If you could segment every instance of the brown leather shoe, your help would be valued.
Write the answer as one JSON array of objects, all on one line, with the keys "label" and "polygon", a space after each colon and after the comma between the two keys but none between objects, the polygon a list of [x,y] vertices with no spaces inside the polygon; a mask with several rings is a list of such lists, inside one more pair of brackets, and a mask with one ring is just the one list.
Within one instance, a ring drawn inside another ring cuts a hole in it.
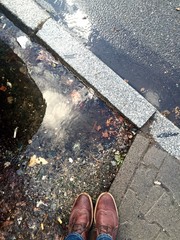
[{"label": "brown leather shoe", "polygon": [[93,220],[93,206],[91,198],[87,193],[81,193],[77,198],[75,201],[73,206],[72,209],[69,220],[69,233],[71,233],[75,232],[80,234],[83,238],[85,240],[87,239],[87,234],[88,232],[91,227]]},{"label": "brown leather shoe", "polygon": [[100,195],[97,200],[94,213],[94,221],[96,233],[97,236],[101,234],[107,234],[111,236],[113,240],[115,240],[117,235],[118,225],[118,212],[117,207],[115,201],[113,197],[110,193],[106,192]]}]

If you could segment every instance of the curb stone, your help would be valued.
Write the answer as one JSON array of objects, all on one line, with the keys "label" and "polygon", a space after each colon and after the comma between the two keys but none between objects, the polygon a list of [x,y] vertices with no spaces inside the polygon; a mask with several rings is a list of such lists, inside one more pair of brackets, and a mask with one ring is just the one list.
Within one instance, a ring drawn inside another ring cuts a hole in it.
[{"label": "curb stone", "polygon": [[22,22],[26,27],[30,28],[30,31],[36,31],[40,25],[42,25],[49,17],[50,19],[50,15],[36,3],[34,1],[28,0],[20,0],[22,1],[14,0],[0,0],[1,7],[3,6],[5,10],[12,14],[16,17],[18,21]]}]

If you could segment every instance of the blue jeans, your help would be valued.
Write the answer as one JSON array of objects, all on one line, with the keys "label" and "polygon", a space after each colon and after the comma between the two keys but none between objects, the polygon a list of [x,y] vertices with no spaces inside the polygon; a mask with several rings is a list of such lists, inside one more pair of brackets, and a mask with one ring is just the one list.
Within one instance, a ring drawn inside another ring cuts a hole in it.
[{"label": "blue jeans", "polygon": [[[80,234],[76,233],[71,233],[64,239],[67,240],[84,240]],[[112,240],[112,237],[106,234],[100,234],[97,238],[96,240]]]}]

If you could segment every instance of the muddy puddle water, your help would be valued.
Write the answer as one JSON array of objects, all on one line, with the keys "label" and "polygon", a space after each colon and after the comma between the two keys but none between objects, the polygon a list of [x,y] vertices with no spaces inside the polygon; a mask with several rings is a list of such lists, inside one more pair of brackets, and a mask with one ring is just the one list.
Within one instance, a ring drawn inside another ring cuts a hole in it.
[{"label": "muddy puddle water", "polygon": [[75,197],[80,193],[84,191],[88,192],[95,200],[100,193],[108,190],[132,142],[137,129],[121,115],[107,107],[105,103],[99,99],[92,89],[86,87],[56,59],[42,47],[28,38],[1,14],[0,21],[0,118],[1,127],[0,132],[1,136],[0,143],[0,239],[62,239],[67,229],[67,222],[70,210]]}]

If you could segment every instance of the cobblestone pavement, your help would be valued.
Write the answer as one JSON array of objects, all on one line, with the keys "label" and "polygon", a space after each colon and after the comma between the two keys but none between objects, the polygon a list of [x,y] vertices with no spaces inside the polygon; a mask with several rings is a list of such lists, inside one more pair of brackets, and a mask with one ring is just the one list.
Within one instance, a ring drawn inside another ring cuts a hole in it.
[{"label": "cobblestone pavement", "polygon": [[111,187],[110,191],[115,197],[117,202],[120,218],[120,226],[117,239],[122,240],[167,240],[165,239],[174,240],[179,239],[180,229],[180,162],[162,150],[154,143],[146,137],[138,134],[126,158],[124,163]]}]

